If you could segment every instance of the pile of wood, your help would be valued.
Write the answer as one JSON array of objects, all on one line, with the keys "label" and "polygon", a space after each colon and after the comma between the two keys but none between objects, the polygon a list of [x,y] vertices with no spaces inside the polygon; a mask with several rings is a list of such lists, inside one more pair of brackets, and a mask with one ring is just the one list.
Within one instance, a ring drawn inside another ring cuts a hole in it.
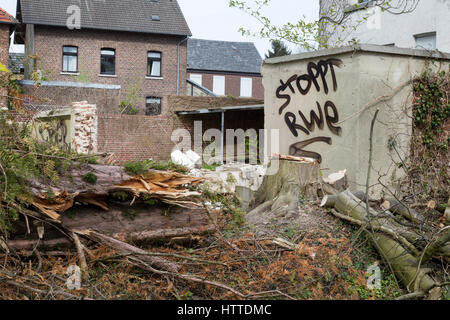
[{"label": "pile of wood", "polygon": [[252,202],[252,209],[247,215],[250,221],[256,221],[270,217],[275,213],[294,215],[298,213],[299,196],[303,194],[313,200],[319,193],[324,195],[320,206],[327,209],[335,216],[349,223],[360,226],[366,233],[386,263],[411,294],[405,298],[413,298],[420,297],[430,294],[435,297],[440,297],[441,289],[444,284],[435,279],[431,275],[433,260],[444,264],[450,262],[450,227],[425,218],[421,213],[409,207],[399,199],[393,198],[387,198],[379,202],[370,201],[366,192],[361,191],[352,193],[347,188],[346,170],[322,179],[319,173],[320,169],[318,163],[313,162],[302,159],[294,159],[281,156],[274,160],[279,167],[277,173],[271,176],[266,176],[262,185]]}]

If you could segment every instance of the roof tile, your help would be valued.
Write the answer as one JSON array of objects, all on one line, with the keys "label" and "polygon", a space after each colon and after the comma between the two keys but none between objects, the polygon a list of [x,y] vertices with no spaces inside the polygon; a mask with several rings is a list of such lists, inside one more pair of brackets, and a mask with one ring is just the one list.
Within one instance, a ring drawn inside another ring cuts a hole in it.
[{"label": "roof tile", "polygon": [[17,22],[17,20],[10,14],[6,11],[4,9],[0,8],[0,23],[16,24]]},{"label": "roof tile", "polygon": [[[82,1],[78,0],[19,0],[21,6],[22,22],[31,24],[57,26],[66,26],[67,20],[72,13],[67,13],[70,6],[74,5],[80,7],[81,19],[81,28],[122,31],[189,36],[191,33],[181,10],[176,0],[161,0],[157,1],[151,0],[86,0]],[[154,14],[160,17],[160,21],[155,21],[151,19]]]},{"label": "roof tile", "polygon": [[203,70],[228,72],[251,73],[259,74],[262,63],[262,59],[254,44],[250,42],[234,42],[194,39],[188,39],[188,69],[193,70]]}]

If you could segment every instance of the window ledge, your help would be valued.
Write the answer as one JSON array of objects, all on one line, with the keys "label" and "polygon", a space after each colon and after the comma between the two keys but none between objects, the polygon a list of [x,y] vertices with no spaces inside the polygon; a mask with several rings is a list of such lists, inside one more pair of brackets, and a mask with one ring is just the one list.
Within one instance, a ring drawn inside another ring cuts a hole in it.
[{"label": "window ledge", "polygon": [[81,74],[78,72],[60,72],[60,75],[69,75],[74,76],[78,76]]},{"label": "window ledge", "polygon": [[117,78],[117,75],[114,75],[102,74],[97,75],[100,77],[104,77]]},{"label": "window ledge", "polygon": [[161,77],[149,76],[146,76],[145,79],[154,80],[162,80],[165,78]]}]

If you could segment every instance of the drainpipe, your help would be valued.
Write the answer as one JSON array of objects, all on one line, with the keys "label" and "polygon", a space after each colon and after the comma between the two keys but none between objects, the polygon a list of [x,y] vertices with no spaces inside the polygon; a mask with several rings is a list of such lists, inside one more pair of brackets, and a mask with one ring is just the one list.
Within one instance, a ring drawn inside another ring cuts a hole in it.
[{"label": "drainpipe", "polygon": [[225,113],[223,110],[221,113],[221,164],[223,165],[225,161],[224,160],[224,150],[225,132]]},{"label": "drainpipe", "polygon": [[189,39],[188,35],[187,37],[180,41],[177,46],[177,89],[176,94],[179,95],[180,87],[180,48],[181,44]]}]

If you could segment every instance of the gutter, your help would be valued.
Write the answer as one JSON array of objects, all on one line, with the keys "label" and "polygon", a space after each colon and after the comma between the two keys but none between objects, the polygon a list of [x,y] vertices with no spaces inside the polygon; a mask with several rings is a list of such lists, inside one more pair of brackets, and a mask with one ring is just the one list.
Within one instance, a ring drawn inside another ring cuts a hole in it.
[{"label": "gutter", "polygon": [[187,37],[185,38],[179,42],[178,41],[177,48],[177,89],[176,93],[177,97],[179,95],[180,87],[180,48],[181,44],[189,39],[189,36],[185,36]]}]

